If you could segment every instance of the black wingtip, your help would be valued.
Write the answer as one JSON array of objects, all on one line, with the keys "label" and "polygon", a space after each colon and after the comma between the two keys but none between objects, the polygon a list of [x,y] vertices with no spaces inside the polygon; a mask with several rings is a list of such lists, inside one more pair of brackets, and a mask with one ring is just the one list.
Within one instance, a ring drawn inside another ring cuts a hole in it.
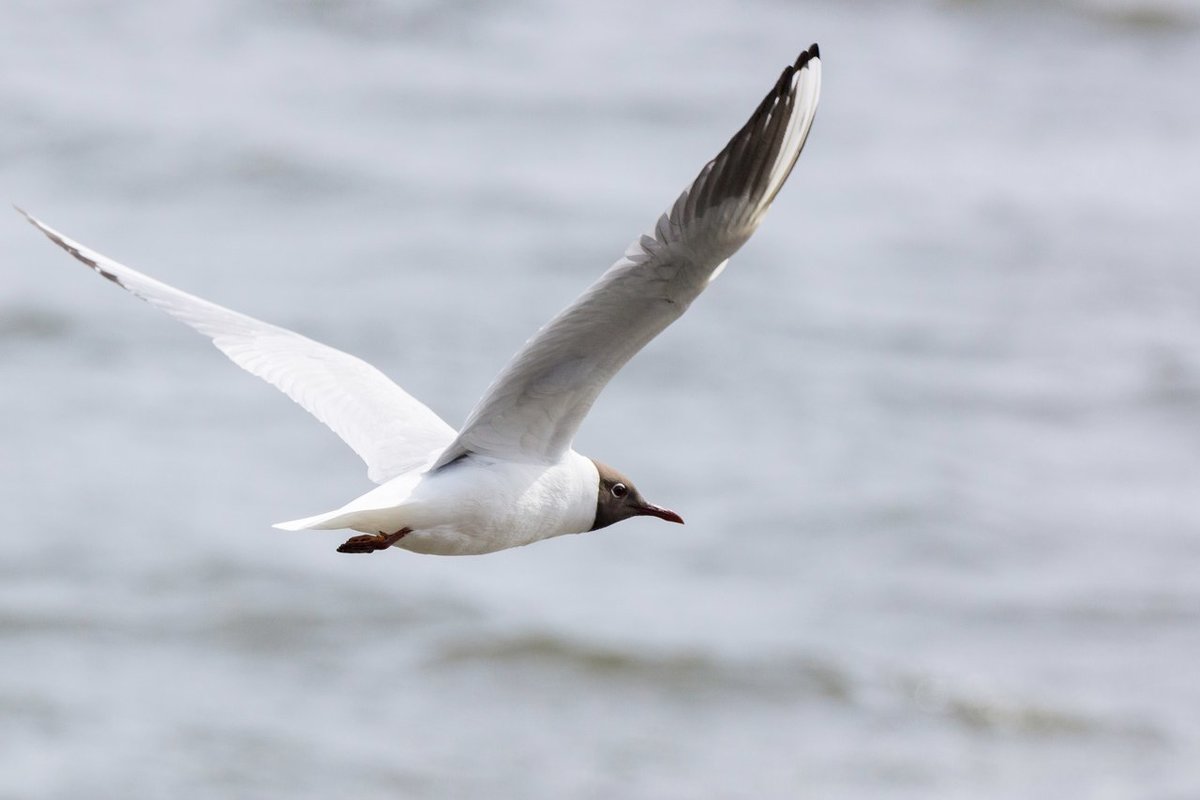
[{"label": "black wingtip", "polygon": [[96,260],[82,253],[79,249],[68,242],[55,232],[47,228],[27,212],[14,204],[14,208],[21,214],[35,227],[54,243],[66,251],[75,258],[93,270],[102,277],[117,285],[127,289],[118,276],[102,267]]},{"label": "black wingtip", "polygon": [[813,43],[805,50],[801,52],[794,65],[794,69],[798,71],[804,67],[811,59],[820,59],[820,51],[818,43]]}]

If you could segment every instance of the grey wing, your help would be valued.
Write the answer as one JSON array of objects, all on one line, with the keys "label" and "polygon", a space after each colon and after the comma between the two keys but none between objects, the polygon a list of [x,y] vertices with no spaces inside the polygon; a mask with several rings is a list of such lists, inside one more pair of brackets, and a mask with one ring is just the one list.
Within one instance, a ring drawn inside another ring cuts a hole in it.
[{"label": "grey wing", "polygon": [[788,66],[748,121],[659,220],[653,230],[639,239],[601,278],[529,340],[495,380],[469,416],[460,433],[435,464],[435,469],[468,454],[532,461],[555,461],[570,447],[576,431],[601,390],[632,356],[677,318],[720,272],[728,258],[749,239],[792,169],[804,145],[818,105],[820,82],[819,49],[815,43]]},{"label": "grey wing", "polygon": [[72,240],[19,209],[28,220],[59,246],[102,276],[205,335],[237,365],[272,384],[332,429],[367,463],[369,478],[378,484],[427,462],[455,438],[455,430],[371,365],[355,357],[284,329],[238,313],[174,288],[108,258]]}]

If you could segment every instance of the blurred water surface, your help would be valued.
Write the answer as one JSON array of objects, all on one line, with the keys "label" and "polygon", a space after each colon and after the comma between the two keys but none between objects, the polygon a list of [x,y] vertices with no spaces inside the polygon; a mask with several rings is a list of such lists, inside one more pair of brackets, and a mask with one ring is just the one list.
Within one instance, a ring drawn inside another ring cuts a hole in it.
[{"label": "blurred water surface", "polygon": [[815,39],[825,55],[824,101],[803,159],[763,227],[709,294],[622,373],[592,412],[576,447],[629,471],[651,498],[683,512],[686,528],[645,521],[482,558],[341,557],[332,533],[281,534],[268,524],[332,507],[368,487],[360,462],[330,432],[184,329],[84,271],[13,215],[0,225],[0,798],[600,797],[605,798],[975,797],[1200,797],[1200,277],[1196,220],[1200,202],[1200,8],[1189,2],[706,2],[200,2],[8,4],[0,28],[0,184],[4,195],[98,249],[177,285],[366,357],[455,424],[518,345],[623,251],[742,123],[784,64]]}]

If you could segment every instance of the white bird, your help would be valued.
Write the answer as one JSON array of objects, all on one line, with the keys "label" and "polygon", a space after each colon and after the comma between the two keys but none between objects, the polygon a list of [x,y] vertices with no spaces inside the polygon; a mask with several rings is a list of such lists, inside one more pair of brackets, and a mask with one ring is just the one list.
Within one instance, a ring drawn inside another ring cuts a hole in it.
[{"label": "white bird", "polygon": [[574,435],[601,390],[632,356],[685,311],[754,232],[800,156],[817,109],[820,85],[819,47],[814,43],[789,65],[744,126],[656,222],[599,280],[528,340],[490,386],[458,432],[372,366],[359,359],[285,329],[252,318],[181,291],[116,262],[72,240],[18,209],[54,242],[97,273],[204,334],[235,363],[277,387],[336,432],[367,464],[369,479],[380,485],[336,510],[275,525],[283,530],[346,529],[362,532],[337,548],[342,552],[371,552],[394,546],[421,553],[455,555],[490,553],[564,534],[593,531],[634,516],[647,515],[682,524],[679,514],[646,501],[628,477],[571,449]]}]

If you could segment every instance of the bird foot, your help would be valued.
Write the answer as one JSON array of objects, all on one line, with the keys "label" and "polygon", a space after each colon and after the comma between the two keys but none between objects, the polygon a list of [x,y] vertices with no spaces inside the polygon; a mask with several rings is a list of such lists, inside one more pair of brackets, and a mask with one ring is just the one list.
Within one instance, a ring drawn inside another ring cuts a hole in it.
[{"label": "bird foot", "polygon": [[365,534],[352,537],[337,548],[337,552],[348,553],[369,553],[378,550],[384,550],[392,546],[412,530],[407,528],[403,528],[393,533],[387,535],[382,531],[376,534]]}]

